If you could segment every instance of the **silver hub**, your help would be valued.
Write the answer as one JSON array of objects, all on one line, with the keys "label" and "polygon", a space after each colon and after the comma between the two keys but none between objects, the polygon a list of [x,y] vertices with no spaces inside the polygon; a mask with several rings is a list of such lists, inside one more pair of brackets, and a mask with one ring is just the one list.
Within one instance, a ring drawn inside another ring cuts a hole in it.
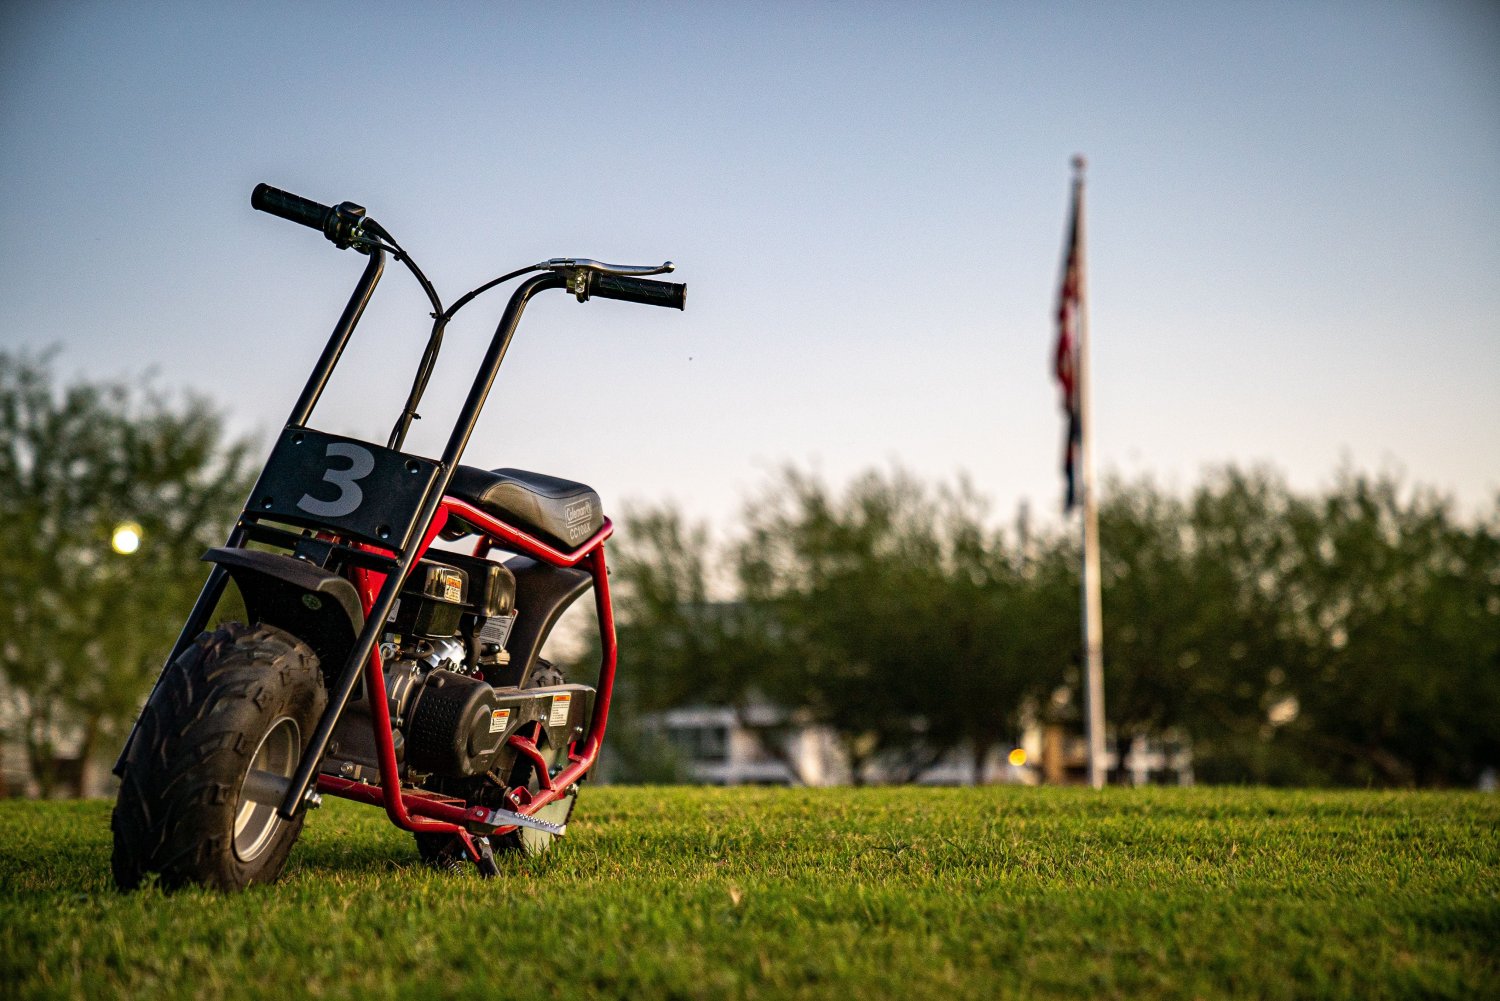
[{"label": "silver hub", "polygon": [[262,740],[242,781],[234,819],[233,850],[240,862],[251,862],[262,854],[270,844],[277,829],[282,822],[276,812],[276,807],[288,786],[301,754],[300,732],[296,722],[291,717],[282,717],[275,722]]}]

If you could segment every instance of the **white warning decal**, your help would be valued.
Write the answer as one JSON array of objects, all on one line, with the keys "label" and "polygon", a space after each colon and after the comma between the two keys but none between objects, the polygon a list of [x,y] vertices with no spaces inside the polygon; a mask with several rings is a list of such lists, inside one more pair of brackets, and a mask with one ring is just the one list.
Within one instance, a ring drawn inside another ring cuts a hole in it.
[{"label": "white warning decal", "polygon": [[572,695],[564,693],[553,697],[548,725],[552,727],[562,726],[567,723]]},{"label": "white warning decal", "polygon": [[503,732],[507,726],[511,710],[508,708],[492,709],[489,733]]}]

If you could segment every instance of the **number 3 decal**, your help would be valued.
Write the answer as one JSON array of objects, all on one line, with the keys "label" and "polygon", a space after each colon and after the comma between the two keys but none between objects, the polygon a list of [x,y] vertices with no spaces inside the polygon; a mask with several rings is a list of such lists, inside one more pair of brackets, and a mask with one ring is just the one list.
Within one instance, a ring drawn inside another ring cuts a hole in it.
[{"label": "number 3 decal", "polygon": [[297,503],[297,507],[315,516],[335,518],[347,515],[358,509],[363,500],[363,492],[356,482],[373,472],[376,460],[370,451],[355,444],[344,442],[335,442],[327,445],[325,455],[331,459],[336,457],[347,459],[351,465],[343,469],[328,468],[325,472],[322,480],[335,484],[340,490],[339,496],[331,501],[320,500],[306,493]]}]

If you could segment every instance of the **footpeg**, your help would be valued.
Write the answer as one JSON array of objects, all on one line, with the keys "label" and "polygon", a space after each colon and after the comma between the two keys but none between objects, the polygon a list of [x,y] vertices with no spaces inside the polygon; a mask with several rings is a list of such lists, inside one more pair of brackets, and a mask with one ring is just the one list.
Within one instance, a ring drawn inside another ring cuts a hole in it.
[{"label": "footpeg", "polygon": [[486,810],[481,814],[476,815],[476,819],[485,824],[494,827],[513,826],[529,828],[560,837],[565,834],[566,824],[560,825],[508,810],[495,808]]}]

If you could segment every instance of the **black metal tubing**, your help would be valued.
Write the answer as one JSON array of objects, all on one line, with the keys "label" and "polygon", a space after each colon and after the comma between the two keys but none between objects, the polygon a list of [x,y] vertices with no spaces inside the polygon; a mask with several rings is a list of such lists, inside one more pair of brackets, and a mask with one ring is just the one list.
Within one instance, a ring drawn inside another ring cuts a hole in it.
[{"label": "black metal tubing", "polygon": [[368,303],[383,272],[385,253],[378,244],[369,248],[369,261],[287,422],[294,425],[306,426],[310,416]]},{"label": "black metal tubing", "polygon": [[412,544],[399,557],[398,567],[385,579],[351,653],[339,675],[324,712],[304,752],[286,793],[278,808],[278,815],[291,821],[301,809],[334,730],[387,621],[402,584],[420,554],[420,544],[435,516],[454,472],[470,438],[527,303],[540,290],[565,287],[564,277],[550,272],[525,281],[513,292],[443,453],[440,472],[432,490],[419,509]]}]

